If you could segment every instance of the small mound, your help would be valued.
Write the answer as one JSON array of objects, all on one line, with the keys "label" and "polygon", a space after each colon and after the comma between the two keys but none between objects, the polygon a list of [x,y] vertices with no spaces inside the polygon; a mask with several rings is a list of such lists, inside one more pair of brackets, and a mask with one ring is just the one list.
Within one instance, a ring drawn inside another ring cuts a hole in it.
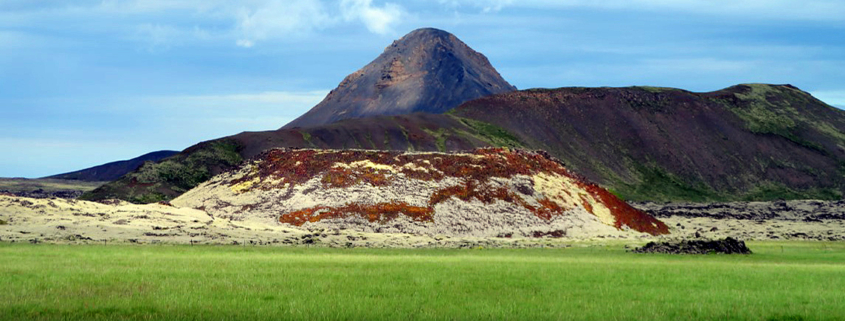
[{"label": "small mound", "polygon": [[281,224],[300,229],[347,229],[364,232],[481,237],[590,237],[598,235],[632,236],[641,233],[654,235],[667,234],[669,229],[664,223],[630,206],[604,189],[567,170],[562,164],[544,153],[494,148],[488,148],[462,153],[418,153],[394,151],[272,149],[260,155],[237,170],[219,175],[174,200],[173,205],[203,209],[215,217],[236,220],[264,219],[269,224]]},{"label": "small mound", "polygon": [[652,253],[675,254],[752,254],[751,250],[746,246],[744,241],[740,241],[730,237],[720,240],[712,240],[710,241],[698,240],[675,242],[663,242],[659,243],[653,242],[649,242],[644,246],[630,251],[636,253]]}]

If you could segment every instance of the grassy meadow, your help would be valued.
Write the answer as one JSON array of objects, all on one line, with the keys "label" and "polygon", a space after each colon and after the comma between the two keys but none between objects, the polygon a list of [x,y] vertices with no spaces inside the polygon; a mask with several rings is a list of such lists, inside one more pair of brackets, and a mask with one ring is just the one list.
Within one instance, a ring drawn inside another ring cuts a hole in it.
[{"label": "grassy meadow", "polygon": [[845,320],[845,243],[799,242],[753,242],[748,245],[756,253],[748,256],[707,255],[703,256],[680,256],[626,253],[622,245],[540,249],[352,249],[208,246],[129,246],[0,244],[0,320],[433,320]]}]

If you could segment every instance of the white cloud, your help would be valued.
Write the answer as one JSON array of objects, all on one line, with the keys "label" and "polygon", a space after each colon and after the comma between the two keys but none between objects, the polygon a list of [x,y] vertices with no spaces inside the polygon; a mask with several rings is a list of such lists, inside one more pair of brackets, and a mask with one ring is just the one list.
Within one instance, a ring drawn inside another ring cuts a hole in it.
[{"label": "white cloud", "polygon": [[467,6],[474,7],[479,9],[485,13],[494,12],[498,12],[503,8],[510,5],[515,1],[511,0],[439,0],[439,3],[442,5],[453,8],[458,8],[463,6]]},{"label": "white cloud", "polygon": [[321,2],[316,0],[290,0],[286,1],[253,1],[236,9],[236,29],[238,34],[237,45],[244,47],[252,47],[258,41],[284,38],[306,34],[318,29],[324,28],[333,23]]},{"label": "white cloud", "polygon": [[181,38],[181,31],[173,26],[146,23],[138,26],[138,35],[147,41],[148,45],[147,50],[151,52],[157,52],[157,51],[169,49],[173,42]]},{"label": "white cloud", "polygon": [[454,7],[465,6],[480,8],[485,12],[496,11],[506,7],[542,9],[590,8],[632,10],[667,10],[696,13],[762,18],[823,20],[845,20],[845,2],[838,0],[806,0],[802,1],[786,0],[740,0],[724,1],[702,0],[604,0],[600,1],[588,0],[522,0],[518,1],[506,0],[440,0],[440,3]]},{"label": "white cloud", "polygon": [[250,40],[242,39],[240,39],[236,41],[236,45],[241,47],[250,48],[254,46],[254,42]]},{"label": "white cloud", "polygon": [[150,99],[154,101],[172,103],[178,105],[182,104],[218,107],[224,107],[234,105],[239,105],[272,104],[275,108],[296,107],[302,108],[305,107],[309,108],[317,103],[328,94],[328,90],[318,90],[314,91],[293,92],[289,91],[274,91],[255,93],[229,94],[227,95],[201,95],[155,97]]},{"label": "white cloud", "polygon": [[346,22],[361,21],[367,28],[370,31],[377,34],[386,34],[392,32],[394,27],[405,14],[404,10],[401,6],[391,3],[387,3],[380,7],[372,6],[372,0],[342,0],[340,3],[341,12]]},{"label": "white cloud", "polygon": [[155,132],[157,137],[172,137],[172,141],[177,141],[187,146],[196,142],[235,134],[245,131],[262,131],[278,129],[307,111],[322,100],[327,94],[329,90],[317,91],[278,91],[216,95],[200,95],[150,97],[130,103],[140,108],[152,109],[155,116],[144,120],[140,127]]},{"label": "white cloud", "polygon": [[[154,106],[165,114],[167,119],[179,119],[179,123],[193,123],[199,128],[207,126],[206,122],[211,120],[223,126],[215,128],[220,135],[226,135],[245,130],[261,130],[274,129],[280,127],[294,118],[302,114],[318,103],[328,94],[328,90],[298,92],[290,91],[274,91],[255,93],[246,93],[219,95],[197,95],[148,97],[137,103],[138,106]],[[250,126],[244,127],[243,124],[248,122]]]},{"label": "white cloud", "polygon": [[74,2],[58,2],[34,6],[21,2],[8,5],[13,12],[0,11],[0,28],[9,23],[17,27],[37,21],[59,21],[68,20],[82,22],[70,24],[93,30],[103,26],[109,26],[109,32],[123,33],[123,37],[141,42],[149,51],[157,51],[174,45],[194,43],[198,40],[230,41],[235,45],[247,48],[256,46],[263,42],[308,36],[317,31],[345,24],[361,23],[373,34],[390,34],[406,13],[403,7],[394,3],[375,4],[372,0],[249,0],[237,1],[215,0],[81,0]]}]

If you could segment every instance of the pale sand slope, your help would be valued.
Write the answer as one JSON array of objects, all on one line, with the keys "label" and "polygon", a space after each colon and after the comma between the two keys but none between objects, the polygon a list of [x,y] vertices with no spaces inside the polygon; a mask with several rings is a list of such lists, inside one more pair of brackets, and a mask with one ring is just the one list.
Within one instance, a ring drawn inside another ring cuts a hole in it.
[{"label": "pale sand slope", "polygon": [[[566,246],[579,240],[570,238],[555,239],[549,238],[481,238],[368,233],[345,230],[318,229],[308,230],[293,229],[280,224],[270,224],[253,220],[230,221],[224,218],[214,218],[203,211],[157,204],[137,205],[121,202],[113,204],[57,199],[33,199],[0,195],[0,242],[96,243],[103,244],[138,243],[142,244],[169,243],[233,244],[296,245],[312,244],[341,247],[353,246],[382,247],[507,247]],[[638,206],[646,210],[658,208],[671,208],[677,215],[659,218],[670,225],[672,234],[662,237],[620,237],[616,235],[598,235],[580,240],[615,240],[640,243],[645,241],[672,238],[694,238],[697,231],[702,238],[718,238],[729,236],[747,240],[788,239],[805,239],[842,240],[845,235],[845,221],[841,218],[845,213],[836,203],[821,202],[834,205],[812,209],[806,220],[798,216],[794,210],[768,219],[749,217],[738,219],[723,215],[728,212],[738,216],[773,212],[740,210],[749,206],[744,203],[712,212],[706,217],[691,217],[702,213],[695,208],[704,208],[713,204],[700,204],[692,206],[662,205]],[[808,208],[807,202],[789,208]]]},{"label": "pale sand slope", "polygon": [[60,199],[37,199],[0,195],[0,241],[7,242],[105,244],[135,243],[140,244],[199,244],[312,245],[344,247],[540,247],[568,246],[563,239],[539,239],[505,238],[491,239],[467,237],[429,236],[391,233],[370,233],[341,230],[316,229],[304,230],[290,228],[276,222],[270,224],[265,220],[244,219],[236,221],[225,218],[215,218],[200,210],[157,204],[139,205],[118,201],[108,204],[94,202]]},{"label": "pale sand slope", "polygon": [[139,205],[118,201],[112,204],[60,199],[38,199],[6,196],[0,195],[0,220],[6,221],[6,225],[0,225],[0,237],[4,241],[82,242],[131,242],[144,243],[163,242],[188,243],[192,240],[203,243],[229,243],[236,241],[251,240],[265,242],[282,239],[289,235],[304,234],[304,232],[288,229],[278,226],[260,226],[244,222],[231,222],[224,220],[216,220],[203,211],[157,204]]},{"label": "pale sand slope", "polygon": [[[433,222],[420,222],[401,215],[387,223],[373,222],[357,217],[349,217],[341,219],[327,219],[303,224],[300,228],[309,230],[320,229],[346,229],[369,233],[394,233],[435,236],[439,235],[455,237],[490,238],[508,234],[519,237],[529,237],[535,232],[564,231],[567,238],[586,239],[600,236],[617,238],[644,237],[649,235],[631,230],[619,230],[602,222],[598,216],[589,213],[581,207],[574,207],[548,221],[541,220],[522,207],[501,200],[487,205],[478,200],[464,201],[452,197],[434,207],[435,216]],[[323,189],[320,176],[300,185],[282,189],[255,189],[241,193],[234,191],[224,182],[237,178],[240,172],[230,174],[222,174],[173,200],[174,205],[193,208],[203,208],[213,215],[235,221],[251,220],[267,226],[280,225],[278,215],[316,206],[340,206],[350,203],[383,203],[398,200],[417,206],[425,206],[425,202],[434,191],[457,183],[455,179],[445,179],[439,182],[424,182],[406,179],[398,180],[387,186],[374,187],[366,184],[361,184],[345,189]],[[503,180],[487,183],[493,187],[531,184],[542,180],[516,176],[513,180]],[[521,196],[528,201],[536,203],[535,197],[544,195],[538,192]]]}]

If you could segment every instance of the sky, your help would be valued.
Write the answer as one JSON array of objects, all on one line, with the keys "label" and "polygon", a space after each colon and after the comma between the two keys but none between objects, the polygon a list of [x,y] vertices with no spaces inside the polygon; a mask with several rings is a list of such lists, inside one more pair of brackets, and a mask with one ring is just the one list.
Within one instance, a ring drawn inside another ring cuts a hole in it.
[{"label": "sky", "polygon": [[375,59],[392,41],[419,27],[436,27],[450,32],[486,56],[508,82],[520,89],[577,86],[620,86],[643,85],[672,87],[695,91],[711,91],[742,83],[793,84],[832,105],[845,109],[845,1],[837,0],[517,0],[432,0],[428,1],[324,0],[73,0],[0,0],[0,177],[42,177],[134,157],[156,150],[181,150],[196,143],[242,132],[277,129],[314,106],[345,77]]}]

